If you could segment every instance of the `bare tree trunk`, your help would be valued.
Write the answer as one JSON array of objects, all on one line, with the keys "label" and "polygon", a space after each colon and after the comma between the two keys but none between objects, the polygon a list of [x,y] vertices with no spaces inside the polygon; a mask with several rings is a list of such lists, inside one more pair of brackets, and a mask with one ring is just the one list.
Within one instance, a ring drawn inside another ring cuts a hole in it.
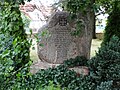
[{"label": "bare tree trunk", "polygon": [[[93,13],[95,14],[93,14],[94,20],[93,19],[94,24],[93,31],[93,39],[94,39],[98,38],[96,36],[96,18],[95,20],[96,16],[94,11]],[[95,3],[95,0],[92,0],[92,3]]]},{"label": "bare tree trunk", "polygon": [[93,12],[90,8],[88,12],[87,10],[87,14],[83,14],[81,15],[80,13],[80,19],[84,20],[83,21],[84,27],[81,34],[81,38],[79,38],[78,42],[79,50],[80,51],[78,51],[80,56],[84,56],[89,59],[90,57],[91,43],[93,36],[93,32],[95,24],[94,21],[95,21],[94,14],[94,10]]},{"label": "bare tree trunk", "polygon": [[94,39],[98,38],[96,36],[96,18],[95,20],[96,17],[94,13],[94,22],[93,33],[93,39]]}]

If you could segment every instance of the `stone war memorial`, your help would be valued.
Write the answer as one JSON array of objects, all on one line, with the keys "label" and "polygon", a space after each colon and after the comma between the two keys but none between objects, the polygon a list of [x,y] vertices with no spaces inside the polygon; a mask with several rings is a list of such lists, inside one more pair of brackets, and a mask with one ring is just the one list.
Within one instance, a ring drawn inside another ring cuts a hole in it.
[{"label": "stone war memorial", "polygon": [[[47,62],[53,64],[60,64],[64,62],[62,61],[72,58],[76,58],[74,57],[79,56],[80,47],[78,41],[80,37],[76,37],[72,35],[71,36],[71,32],[75,30],[73,22],[71,20],[70,22],[69,15],[67,12],[59,11],[60,12],[56,12],[52,15],[47,24],[40,29],[39,29],[38,33],[42,33],[45,29],[46,30],[49,32],[49,36],[48,37],[44,36],[39,38],[40,40],[40,42],[38,43],[38,55],[40,60],[44,62]],[[40,46],[39,44],[43,44],[43,46]]]}]

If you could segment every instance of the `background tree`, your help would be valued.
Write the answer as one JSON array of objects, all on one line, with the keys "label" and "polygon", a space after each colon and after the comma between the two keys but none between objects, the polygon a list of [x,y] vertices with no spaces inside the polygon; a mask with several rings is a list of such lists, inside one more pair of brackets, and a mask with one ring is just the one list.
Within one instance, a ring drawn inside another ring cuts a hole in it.
[{"label": "background tree", "polygon": [[111,37],[114,35],[119,37],[120,39],[120,1],[116,1],[115,0],[113,9],[109,15],[107,25],[105,29],[105,31],[103,43],[109,42]]},{"label": "background tree", "polygon": [[[94,22],[94,26],[93,35],[93,39],[96,39],[96,17],[102,14],[110,14],[110,13],[113,9],[115,0],[94,0],[93,8],[95,13],[94,18],[95,16],[94,20],[95,18]],[[118,0],[116,0],[116,1],[117,1]]]},{"label": "background tree", "polygon": [[[91,41],[93,37],[96,38],[95,33],[95,17],[98,15],[108,13],[106,14],[110,14],[111,12],[114,8],[114,3],[120,0],[94,0],[88,1],[90,0],[82,1],[78,1],[77,3],[77,0],[72,0],[66,1],[68,0],[63,0],[63,2],[62,2],[64,7],[65,7],[68,12],[69,12],[78,19],[80,19],[85,22],[84,24],[86,28],[86,31],[84,28],[84,30],[82,29],[80,33],[81,33],[82,36],[80,41],[79,39],[78,41],[82,42],[78,44],[81,45],[80,54],[81,55],[86,56],[88,59],[90,54]],[[79,32],[76,33],[79,34]],[[113,21],[115,21],[114,19]]]},{"label": "background tree", "polygon": [[72,33],[74,34],[72,35],[77,35],[75,36],[80,37],[78,41],[77,39],[78,45],[82,48],[79,48],[79,52],[78,50],[80,56],[84,56],[88,58],[90,58],[90,56],[91,42],[93,37],[91,36],[93,36],[94,22],[95,19],[94,14],[95,16],[94,10],[92,6],[94,5],[94,0],[89,1],[89,0],[82,1],[74,0],[65,0],[61,3],[63,3],[64,9],[68,11],[70,13],[71,17],[72,20],[73,18],[75,22],[73,23],[73,27],[77,28],[76,29],[76,31]]}]

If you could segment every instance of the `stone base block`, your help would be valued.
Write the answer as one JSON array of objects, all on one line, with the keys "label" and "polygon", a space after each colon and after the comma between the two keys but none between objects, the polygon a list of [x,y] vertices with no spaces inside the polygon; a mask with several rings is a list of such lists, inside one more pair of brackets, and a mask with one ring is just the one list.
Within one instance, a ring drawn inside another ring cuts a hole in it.
[{"label": "stone base block", "polygon": [[89,74],[89,70],[88,67],[84,66],[80,66],[76,67],[70,68],[68,69],[73,70],[79,75],[81,74],[84,75],[88,75]]},{"label": "stone base block", "polygon": [[38,62],[33,64],[30,68],[31,68],[30,72],[34,74],[41,69],[44,69],[53,68],[61,64],[52,64],[45,62],[40,61]]},{"label": "stone base block", "polygon": [[[61,64],[52,64],[45,62],[40,61],[36,63],[34,63],[31,67],[31,68],[30,72],[34,74],[41,69],[55,68],[56,67]],[[84,66],[79,66],[77,67],[69,68],[69,70],[74,70],[78,75],[82,74],[83,75],[88,75],[89,74],[89,70],[88,67]]]}]

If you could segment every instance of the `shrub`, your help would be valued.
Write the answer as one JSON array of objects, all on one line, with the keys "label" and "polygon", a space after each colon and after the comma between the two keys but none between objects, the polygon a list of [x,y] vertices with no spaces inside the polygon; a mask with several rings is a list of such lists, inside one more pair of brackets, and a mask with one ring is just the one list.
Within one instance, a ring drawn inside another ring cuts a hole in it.
[{"label": "shrub", "polygon": [[[120,77],[120,55],[120,39],[117,37],[113,37],[108,44],[103,44],[101,48],[99,48],[99,50],[95,57],[91,58],[93,59],[87,60],[86,58],[77,56],[75,59],[71,59],[64,62],[63,65],[58,66],[55,68],[50,68],[46,70],[41,70],[35,74],[33,75],[28,74],[30,73],[26,73],[27,67],[26,68],[22,68],[16,75],[16,78],[9,80],[8,78],[9,83],[1,84],[1,90],[9,90],[9,89],[14,90],[38,90],[42,88],[43,90],[48,88],[56,88],[54,89],[57,90],[56,85],[60,85],[58,88],[58,90],[65,89],[66,86],[68,90],[118,90],[114,88],[113,87],[113,81],[119,79]],[[80,65],[87,65],[90,71],[90,74],[87,76],[81,76],[83,75],[78,76],[77,73],[68,69],[70,67],[78,66]],[[52,86],[49,86],[49,81],[53,81],[54,86],[53,84]],[[3,89],[2,85],[3,87],[4,85],[5,89]],[[7,66],[9,66],[8,64]],[[83,61],[85,62],[82,62]],[[11,63],[12,65],[12,62]],[[7,68],[6,69],[7,71]],[[46,87],[47,86],[49,87]]]},{"label": "shrub", "polygon": [[41,90],[61,90],[60,86],[58,85],[56,86],[52,83],[54,82],[49,82],[48,86],[45,86],[43,89],[42,87],[38,89]]},{"label": "shrub", "polygon": [[[10,1],[8,0],[7,0],[8,2],[1,3],[1,0],[0,3],[0,19],[0,26],[1,24],[0,31],[0,64],[0,88],[1,90],[5,90],[10,89],[7,87],[10,87],[17,83],[17,80],[19,80],[19,75],[22,81],[26,80],[27,75],[29,70],[29,66],[31,62],[29,52],[30,52],[29,49],[31,44],[27,39],[27,35],[25,34],[24,25],[22,21],[21,14],[19,10],[19,5],[12,2],[8,3]],[[23,79],[25,80],[22,80]]]},{"label": "shrub", "polygon": [[29,49],[31,44],[27,39],[27,35],[25,34],[24,25],[22,21],[21,14],[19,10],[19,5],[12,3],[8,3],[6,2],[1,5],[2,6],[4,6],[1,9],[1,13],[2,19],[0,20],[1,24],[0,37],[1,37],[0,41],[1,41],[0,45],[1,49],[0,51],[1,55],[0,53],[1,60],[8,59],[14,60],[12,61],[14,62],[13,65],[15,70],[16,70],[23,66],[30,61]]},{"label": "shrub", "polygon": [[87,59],[83,56],[78,56],[74,58],[75,59],[71,58],[69,59],[64,61],[63,64],[68,67],[83,66],[87,66],[87,63],[88,59]]},{"label": "shrub", "polygon": [[105,27],[105,31],[103,43],[108,42],[109,42],[111,37],[115,35],[116,36],[120,38],[120,1],[116,0],[114,6],[114,7],[112,11],[109,15],[106,28]]},{"label": "shrub", "polygon": [[46,70],[41,70],[34,75],[33,76],[32,80],[33,79],[32,81],[31,79],[30,86],[31,88],[38,87],[39,87],[39,85],[45,86],[48,85],[49,81],[49,80],[54,81],[52,82],[56,85],[58,84],[63,88],[67,87],[68,90],[86,90],[84,89],[89,90],[94,90],[95,83],[93,82],[92,81],[92,77],[80,75],[79,77],[77,73],[68,69],[70,67],[81,65],[83,64],[79,62],[82,61],[86,61],[87,63],[87,59],[83,57],[77,56],[79,57],[74,58],[76,59],[71,59],[64,62],[63,65],[58,66],[55,68],[50,68]]},{"label": "shrub", "polygon": [[[74,71],[69,70],[67,66],[63,64],[64,65],[61,65],[55,68],[50,68],[46,70],[41,70],[35,74],[33,75],[29,75],[26,73],[25,72],[24,68],[16,74],[17,78],[8,83],[7,86],[6,90],[12,89],[15,90],[39,90],[39,89],[41,90],[41,86],[42,87],[43,87],[42,89],[44,90],[43,88],[45,87],[46,90],[46,85],[47,86],[48,86],[47,88],[49,88],[48,84],[49,86],[49,81],[53,81],[53,84],[55,85],[54,89],[56,86],[56,85],[60,85],[58,90],[62,90],[59,88],[65,89],[63,90],[67,90],[66,89],[67,86],[68,90],[77,90],[84,86],[86,88],[91,88],[86,86],[86,81],[83,83],[85,84],[81,84],[84,80],[89,80],[90,82],[90,78],[84,78],[84,76],[79,77]],[[92,83],[91,82],[88,84],[92,86]],[[51,89],[53,86],[50,86]],[[54,90],[57,90],[58,86],[57,88]]]},{"label": "shrub", "polygon": [[[104,43],[100,49],[99,47],[99,50],[95,57],[94,57],[90,60],[88,61],[90,72],[90,76],[93,77],[94,80],[97,86],[98,85],[99,87],[100,83],[102,86],[102,82],[101,84],[102,81],[106,86],[105,81],[107,81],[107,82],[120,79],[120,40],[119,38],[114,36],[114,37],[111,38],[110,42],[109,42],[105,44]],[[113,90],[113,88],[109,89],[112,90]]]},{"label": "shrub", "polygon": [[112,83],[114,82],[110,81],[106,82],[105,80],[105,82],[101,82],[100,86],[99,87],[98,85],[96,90],[114,90],[110,88],[112,88]]},{"label": "shrub", "polygon": [[[14,8],[11,3],[10,5],[7,3],[4,5],[8,7],[8,8],[3,9],[2,14],[3,16],[2,21],[2,25],[0,33],[1,38],[0,39],[2,43],[0,45],[1,49],[0,50],[0,89],[3,90],[38,90],[42,88],[43,90],[49,88],[53,89],[54,88],[59,90],[60,88],[64,89],[66,87],[70,90],[104,90],[109,89],[114,90],[111,83],[114,80],[120,79],[120,39],[117,37],[113,37],[110,41],[110,42],[103,44],[96,55],[96,56],[89,60],[83,57],[79,57],[79,56],[74,59],[71,59],[64,62],[63,65],[58,66],[55,68],[50,68],[46,70],[41,70],[34,75],[32,75],[28,73],[29,69],[29,60],[30,62],[29,53],[29,48],[31,44],[28,42],[23,26],[22,20],[20,16],[20,11],[18,10],[18,6],[14,6]],[[79,66],[83,66],[85,65],[89,68],[90,72],[91,73],[87,76],[78,75],[77,73],[68,69],[70,67]],[[50,85],[48,81],[53,81],[54,85]],[[60,85],[59,87],[53,86],[55,85]],[[10,42],[7,45],[6,42]]]},{"label": "shrub", "polygon": [[42,70],[37,73],[33,76],[34,80],[37,80],[34,82],[36,86],[37,82],[38,83],[41,85],[46,86],[44,85],[48,85],[49,81],[49,80],[53,81],[54,84],[59,84],[63,87],[67,87],[68,84],[77,77],[77,74],[73,71],[68,70],[67,67],[63,66],[59,66],[56,68],[50,68],[46,70]]}]

